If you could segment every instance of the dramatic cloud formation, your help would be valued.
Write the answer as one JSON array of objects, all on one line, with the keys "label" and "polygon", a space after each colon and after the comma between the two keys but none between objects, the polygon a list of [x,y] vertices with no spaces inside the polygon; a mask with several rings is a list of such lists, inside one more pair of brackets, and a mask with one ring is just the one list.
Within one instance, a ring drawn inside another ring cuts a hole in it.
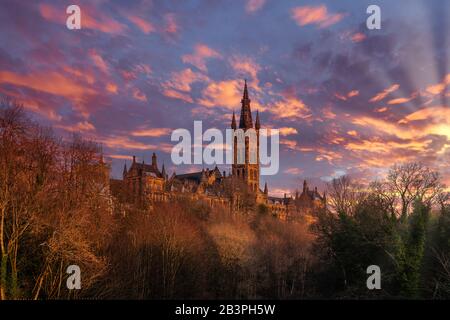
[{"label": "dramatic cloud formation", "polygon": [[450,82],[448,42],[445,37],[449,18],[445,1],[430,1],[425,7],[405,0],[383,2],[382,30],[366,30],[366,6],[357,1],[311,1],[303,3],[262,0],[230,1],[189,0],[170,2],[139,0],[78,1],[82,15],[82,30],[66,29],[66,3],[44,0],[38,2],[4,0],[0,5],[0,94],[18,100],[41,123],[53,126],[63,137],[78,132],[101,143],[107,160],[111,161],[114,176],[119,177],[124,164],[135,156],[148,162],[155,151],[168,170],[182,172],[201,170],[201,166],[171,166],[170,151],[174,143],[169,140],[173,128],[192,129],[194,120],[203,120],[203,128],[229,129],[233,110],[239,118],[244,79],[247,80],[254,120],[258,109],[262,127],[280,130],[280,172],[275,176],[263,177],[262,187],[267,180],[270,194],[284,195],[298,188],[302,178],[307,178],[322,185],[335,177],[348,173],[366,181],[384,174],[392,164],[407,161],[420,161],[440,171],[445,181],[450,184],[450,116],[449,112]]}]

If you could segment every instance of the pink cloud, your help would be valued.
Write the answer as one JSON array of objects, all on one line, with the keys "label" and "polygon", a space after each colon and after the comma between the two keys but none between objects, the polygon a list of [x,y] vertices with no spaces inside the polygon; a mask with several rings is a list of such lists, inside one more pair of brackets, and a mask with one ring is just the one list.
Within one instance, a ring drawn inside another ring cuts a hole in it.
[{"label": "pink cloud", "polygon": [[126,15],[127,19],[131,21],[134,25],[140,29],[143,33],[148,34],[152,32],[155,32],[156,29],[155,28],[150,22],[138,16],[132,15]]},{"label": "pink cloud", "polygon": [[101,55],[96,52],[96,50],[90,50],[89,53],[89,55],[95,66],[103,72],[103,73],[108,74],[109,72],[109,68],[107,64],[104,60]]},{"label": "pink cloud", "polygon": [[220,58],[221,56],[218,52],[203,44],[197,44],[194,49],[194,53],[192,54],[184,55],[182,56],[182,60],[184,63],[188,63],[196,67],[200,70],[205,72],[207,71],[206,62],[207,59],[216,58]]},{"label": "pink cloud", "polygon": [[319,28],[324,28],[332,25],[337,23],[342,20],[346,15],[342,13],[331,14],[325,5],[321,5],[319,6],[306,6],[296,7],[291,10],[291,16],[296,22],[300,26],[310,25],[310,24],[319,26]]},{"label": "pink cloud", "polygon": [[356,43],[364,41],[367,37],[365,34],[359,32],[354,34],[350,37],[351,41]]},{"label": "pink cloud", "polygon": [[249,13],[253,13],[261,9],[264,5],[266,1],[267,0],[247,0],[246,7],[246,12]]},{"label": "pink cloud", "polygon": [[174,34],[178,32],[179,28],[177,23],[175,14],[171,13],[167,14],[166,14],[164,18],[165,20],[165,32],[172,34]]}]

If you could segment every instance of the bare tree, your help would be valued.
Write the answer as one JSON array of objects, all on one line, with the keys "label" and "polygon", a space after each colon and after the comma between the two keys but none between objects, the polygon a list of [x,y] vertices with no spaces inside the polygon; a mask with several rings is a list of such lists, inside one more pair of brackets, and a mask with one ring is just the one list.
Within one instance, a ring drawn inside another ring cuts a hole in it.
[{"label": "bare tree", "polygon": [[404,220],[410,211],[413,201],[419,200],[430,206],[437,196],[442,190],[442,186],[440,183],[439,173],[428,168],[422,164],[414,162],[400,165],[394,165],[389,172],[387,179],[387,185],[389,190],[399,198],[400,202],[400,215]]},{"label": "bare tree", "polygon": [[328,199],[330,207],[335,213],[342,214],[353,215],[354,212],[357,205],[364,199],[366,195],[362,187],[354,183],[349,176],[345,175],[338,178],[334,179],[329,183],[327,188],[328,192]]}]

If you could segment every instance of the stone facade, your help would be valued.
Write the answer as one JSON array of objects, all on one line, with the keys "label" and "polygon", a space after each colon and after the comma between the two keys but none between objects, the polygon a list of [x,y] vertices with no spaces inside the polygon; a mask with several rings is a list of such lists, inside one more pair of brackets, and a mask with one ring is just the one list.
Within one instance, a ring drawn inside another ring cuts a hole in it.
[{"label": "stone facade", "polygon": [[[211,206],[221,205],[233,210],[240,207],[245,200],[252,200],[257,205],[265,205],[270,213],[284,220],[294,219],[302,215],[309,215],[315,210],[326,205],[326,196],[318,193],[317,188],[310,190],[305,180],[302,193],[296,192],[294,196],[279,198],[269,196],[267,183],[262,191],[260,187],[259,144],[259,133],[261,126],[258,112],[253,126],[247,83],[245,83],[241,107],[239,126],[237,126],[235,115],[233,111],[231,126],[232,130],[241,129],[245,132],[251,128],[256,131],[256,146],[252,144],[252,139],[245,138],[244,161],[237,162],[238,146],[237,140],[235,136],[232,148],[234,157],[231,173],[227,176],[225,172],[221,172],[216,166],[212,171],[208,168],[198,172],[179,174],[174,173],[169,177],[166,173],[164,165],[159,171],[157,157],[153,152],[151,164],[138,163],[134,156],[130,169],[124,166],[122,182],[117,180],[111,181],[116,185],[122,185],[136,202],[148,201],[149,203],[170,201],[182,197],[206,202]],[[251,148],[256,148],[257,162],[250,161],[250,152]],[[244,196],[242,187],[246,188]]]}]

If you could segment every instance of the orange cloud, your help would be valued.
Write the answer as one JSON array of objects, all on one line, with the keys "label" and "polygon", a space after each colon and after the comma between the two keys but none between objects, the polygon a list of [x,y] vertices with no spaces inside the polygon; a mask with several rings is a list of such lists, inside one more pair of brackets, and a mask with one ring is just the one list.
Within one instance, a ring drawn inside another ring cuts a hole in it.
[{"label": "orange cloud", "polygon": [[350,91],[347,95],[349,98],[356,96],[360,95],[359,94],[359,90],[354,90]]},{"label": "orange cloud", "polygon": [[194,53],[192,54],[184,55],[182,56],[182,60],[184,63],[188,63],[192,65],[205,72],[207,71],[206,62],[207,59],[214,58],[220,58],[221,56],[218,52],[214,50],[203,44],[197,44],[194,49]]},{"label": "orange cloud", "polygon": [[95,131],[95,128],[90,122],[86,121],[82,121],[84,122],[79,122],[74,125],[55,125],[55,127],[71,132],[80,132],[91,131]]},{"label": "orange cloud", "polygon": [[130,134],[133,136],[142,137],[159,137],[168,135],[172,130],[173,129],[167,128],[151,128],[149,129],[143,129],[134,131]]},{"label": "orange cloud", "polygon": [[289,168],[285,170],[284,169],[284,173],[296,175],[299,175],[303,173],[303,170],[299,168],[295,168],[295,167],[293,168]]},{"label": "orange cloud", "polygon": [[400,85],[398,84],[393,84],[388,88],[379,93],[370,99],[369,102],[377,102],[383,100],[386,96],[395,91],[399,89]]},{"label": "orange cloud", "polygon": [[143,102],[147,102],[147,96],[142,92],[140,90],[136,88],[134,88],[133,91],[133,98],[135,98],[135,99]]},{"label": "orange cloud", "polygon": [[411,101],[417,97],[418,95],[418,93],[413,93],[410,97],[406,98],[399,98],[393,99],[389,101],[388,102],[389,105],[393,105],[406,103]]},{"label": "orange cloud", "polygon": [[192,97],[188,94],[174,90],[170,89],[165,89],[164,88],[163,93],[166,97],[177,99],[184,101],[188,103],[193,103],[193,101]]},{"label": "orange cloud", "polygon": [[359,90],[353,90],[344,95],[337,93],[335,93],[335,97],[340,100],[345,101],[349,100],[348,99],[359,95]]},{"label": "orange cloud", "polygon": [[108,155],[105,156],[113,159],[126,160],[132,160],[132,156],[127,155],[115,154],[110,154]]},{"label": "orange cloud", "polygon": [[387,107],[384,107],[376,109],[376,112],[381,113],[385,112],[389,109]]},{"label": "orange cloud", "polygon": [[172,72],[170,80],[163,84],[163,87],[168,88],[174,89],[185,92],[191,92],[191,85],[196,82],[203,81],[208,81],[209,79],[208,77],[200,73],[192,71],[189,67],[186,69],[179,72]]},{"label": "orange cloud", "polygon": [[266,109],[270,112],[276,117],[274,118],[283,119],[295,120],[302,119],[309,119],[312,115],[308,106],[301,100],[294,97],[283,97],[283,99],[276,102]]},{"label": "orange cloud", "polygon": [[291,17],[295,20],[298,25],[303,26],[311,24],[319,25],[319,28],[324,28],[332,25],[337,23],[343,19],[345,15],[341,13],[333,14],[328,13],[328,9],[324,4],[319,6],[305,6],[293,8],[291,11]]},{"label": "orange cloud", "polygon": [[359,42],[360,42],[366,39],[367,38],[365,34],[359,32],[354,34],[351,37],[351,41],[356,43]]},{"label": "orange cloud", "polygon": [[210,83],[202,92],[202,98],[198,100],[198,103],[206,107],[224,107],[231,110],[237,109],[236,102],[241,100],[241,86],[239,81],[235,80],[224,81],[214,82]]},{"label": "orange cloud", "polygon": [[140,17],[132,15],[126,15],[127,19],[131,21],[134,25],[140,29],[143,33],[148,34],[152,32],[155,32],[156,29],[155,28],[150,22]]},{"label": "orange cloud", "polygon": [[433,85],[428,86],[426,89],[427,92],[432,94],[435,95],[442,93],[446,87],[446,86],[450,84],[450,74],[447,74],[443,81],[440,83]]},{"label": "orange cloud", "polygon": [[298,133],[297,129],[289,127],[283,127],[278,129],[280,133],[281,136],[284,136],[298,134]]},{"label": "orange cloud", "polygon": [[98,54],[96,50],[95,51],[94,49],[89,51],[89,56],[93,62],[95,66],[103,72],[103,73],[108,74],[109,72],[109,68],[103,58]]},{"label": "orange cloud", "polygon": [[112,83],[108,83],[106,86],[106,90],[111,93],[116,94],[118,93],[118,88],[116,84]]},{"label": "orange cloud", "polygon": [[67,98],[80,100],[87,94],[93,94],[96,92],[89,88],[82,86],[71,79],[55,72],[48,72],[40,73],[36,72],[32,74],[23,75],[7,71],[0,71],[0,83],[8,83],[29,88],[58,96],[62,96]]},{"label": "orange cloud", "polygon": [[234,56],[230,58],[230,64],[234,71],[236,71],[238,76],[241,77],[248,78],[249,75],[252,80],[253,78],[253,83],[252,88],[260,92],[259,83],[258,79],[257,74],[261,69],[259,65],[252,59],[248,57],[238,56]]}]

